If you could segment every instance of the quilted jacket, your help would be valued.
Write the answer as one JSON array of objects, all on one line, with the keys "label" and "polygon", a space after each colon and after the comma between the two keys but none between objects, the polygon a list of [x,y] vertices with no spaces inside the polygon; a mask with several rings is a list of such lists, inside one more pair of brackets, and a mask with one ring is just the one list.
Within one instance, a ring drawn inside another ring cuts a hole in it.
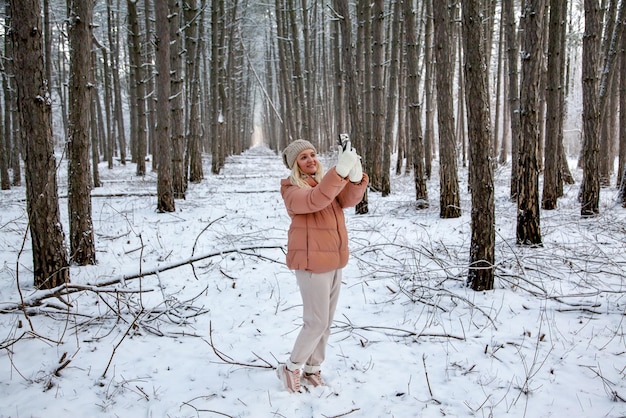
[{"label": "quilted jacket", "polygon": [[288,234],[288,241],[286,261],[287,267],[293,270],[306,270],[316,273],[322,273],[341,268],[347,264],[349,255],[348,248],[348,240],[343,209],[358,204],[362,199],[369,181],[367,174],[363,174],[363,180],[357,184],[341,177],[331,168],[322,179],[319,184],[309,176],[306,181],[313,187],[309,188],[301,188],[292,184],[288,178],[281,180],[281,193],[288,213],[291,218],[291,223]]}]

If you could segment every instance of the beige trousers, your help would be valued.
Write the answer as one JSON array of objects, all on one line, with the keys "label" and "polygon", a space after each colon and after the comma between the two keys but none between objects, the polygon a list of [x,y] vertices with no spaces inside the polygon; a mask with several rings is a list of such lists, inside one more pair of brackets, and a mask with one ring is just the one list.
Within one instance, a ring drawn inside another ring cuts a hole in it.
[{"label": "beige trousers", "polygon": [[291,370],[299,369],[304,365],[304,372],[313,373],[319,370],[321,364],[325,358],[326,347],[340,291],[343,270],[339,269],[319,274],[301,270],[295,272],[303,303],[303,325],[296,339],[287,367]]}]

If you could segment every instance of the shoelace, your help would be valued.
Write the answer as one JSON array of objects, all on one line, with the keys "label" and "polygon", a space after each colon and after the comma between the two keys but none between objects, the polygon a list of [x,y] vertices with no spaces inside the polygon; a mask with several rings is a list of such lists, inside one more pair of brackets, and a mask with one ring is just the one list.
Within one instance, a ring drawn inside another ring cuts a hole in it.
[{"label": "shoelace", "polygon": [[292,371],[288,369],[285,369],[293,376],[294,382],[294,387],[297,391],[299,389],[301,385],[300,382],[300,375],[299,370]]},{"label": "shoelace", "polygon": [[322,385],[321,372],[319,371],[312,373],[306,373],[305,375],[308,380],[315,382],[316,385]]}]

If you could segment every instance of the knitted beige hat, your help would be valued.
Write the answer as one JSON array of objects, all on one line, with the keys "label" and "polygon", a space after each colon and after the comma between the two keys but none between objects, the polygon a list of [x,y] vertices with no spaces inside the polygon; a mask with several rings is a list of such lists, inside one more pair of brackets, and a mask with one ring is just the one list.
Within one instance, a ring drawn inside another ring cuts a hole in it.
[{"label": "knitted beige hat", "polygon": [[303,151],[308,149],[312,149],[317,152],[314,146],[308,141],[301,139],[299,139],[294,141],[286,147],[283,151],[282,155],[284,164],[287,168],[292,169],[295,161],[298,155]]}]

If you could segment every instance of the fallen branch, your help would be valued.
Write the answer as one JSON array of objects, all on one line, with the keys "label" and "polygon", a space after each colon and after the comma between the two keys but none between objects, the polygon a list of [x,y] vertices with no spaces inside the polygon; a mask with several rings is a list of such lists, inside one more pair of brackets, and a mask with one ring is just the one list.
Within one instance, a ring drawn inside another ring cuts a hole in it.
[{"label": "fallen branch", "polygon": [[[350,320],[346,318],[347,322],[344,322],[344,324],[337,327],[345,331],[361,330],[366,331],[381,331],[387,335],[405,338],[408,337],[427,337],[450,338],[462,341],[466,341],[464,337],[443,333],[425,333],[407,330],[393,327],[375,326],[368,325],[362,326],[355,326]],[[341,321],[336,321],[334,322],[341,323]],[[392,331],[394,332],[387,332]]]},{"label": "fallen branch", "polygon": [[60,296],[68,295],[74,293],[82,291],[91,291],[97,293],[140,293],[152,291],[152,289],[145,289],[135,290],[113,287],[109,287],[116,284],[122,284],[129,280],[140,279],[147,276],[154,275],[186,265],[193,265],[194,262],[213,257],[221,256],[225,254],[236,253],[259,257],[279,263],[278,261],[270,259],[261,255],[253,253],[252,251],[262,249],[283,249],[283,246],[273,245],[266,246],[253,246],[238,248],[233,248],[228,250],[211,253],[189,258],[189,259],[173,263],[169,265],[156,267],[144,271],[141,266],[138,274],[126,275],[102,282],[91,284],[89,283],[85,285],[81,284],[65,283],[52,289],[38,290],[33,293],[30,297],[25,298],[20,294],[20,302],[7,303],[0,307],[0,313],[11,313],[18,309],[25,310],[26,308],[40,306],[44,300],[51,298],[59,298],[65,305],[72,307],[67,301],[60,299]]},{"label": "fallen branch", "polygon": [[[232,253],[236,253],[253,250],[264,249],[283,249],[283,247],[278,245],[269,245],[267,246],[254,246],[238,248],[234,248],[227,250],[214,252],[189,258],[189,259],[173,263],[169,265],[156,267],[152,269],[144,271],[140,273],[131,275],[127,275],[95,284],[95,286],[106,286],[115,284],[151,275],[155,275],[164,271],[170,270],[196,262],[205,259]],[[252,255],[250,252],[245,254]]]},{"label": "fallen branch", "polygon": [[[21,297],[21,302],[17,302],[5,304],[0,310],[0,313],[11,313],[18,309],[24,311],[28,308],[36,307],[42,305],[44,300],[51,298],[57,298],[68,307],[73,307],[69,302],[60,297],[82,291],[91,291],[95,293],[112,293],[114,294],[127,293],[131,294],[140,292],[136,290],[104,287],[96,285],[86,285],[65,283],[52,289],[40,290],[34,293],[28,298]],[[150,288],[142,292],[148,292],[152,291]]]}]

